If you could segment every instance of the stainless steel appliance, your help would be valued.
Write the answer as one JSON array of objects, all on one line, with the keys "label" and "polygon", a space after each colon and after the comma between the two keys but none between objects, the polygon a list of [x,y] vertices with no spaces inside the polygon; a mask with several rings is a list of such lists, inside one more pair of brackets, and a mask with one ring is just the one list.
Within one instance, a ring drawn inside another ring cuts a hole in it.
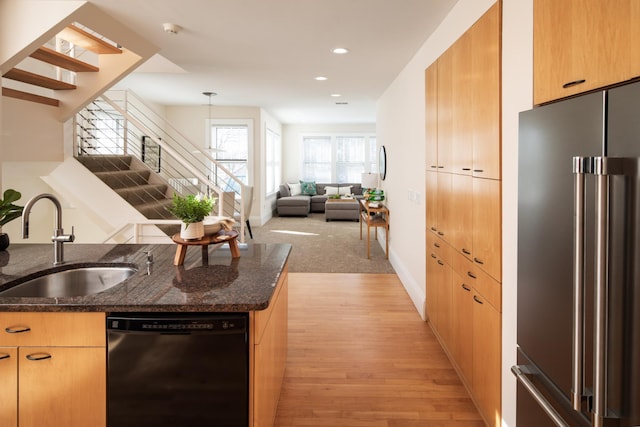
[{"label": "stainless steel appliance", "polygon": [[249,414],[248,389],[248,319],[246,314],[182,314],[123,313],[110,315],[107,320],[108,350],[108,427],[212,426],[247,427]]},{"label": "stainless steel appliance", "polygon": [[517,427],[574,426],[640,427],[640,83],[634,83],[536,108],[520,114],[518,216],[518,365],[511,368],[518,379],[517,402]]}]

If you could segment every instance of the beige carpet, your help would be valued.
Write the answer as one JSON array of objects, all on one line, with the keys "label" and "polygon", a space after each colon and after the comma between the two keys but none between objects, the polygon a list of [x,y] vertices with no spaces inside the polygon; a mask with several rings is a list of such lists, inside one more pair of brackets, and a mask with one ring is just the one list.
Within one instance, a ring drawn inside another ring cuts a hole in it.
[{"label": "beige carpet", "polygon": [[247,242],[264,243],[291,243],[293,248],[289,261],[289,272],[296,272],[377,273],[396,273],[385,256],[384,250],[374,238],[374,229],[371,230],[371,258],[367,260],[366,235],[366,226],[363,230],[363,240],[360,240],[360,232],[359,223],[352,221],[336,221],[326,222],[323,214],[316,213],[306,217],[274,217],[262,227],[253,227],[253,241],[247,237]]}]

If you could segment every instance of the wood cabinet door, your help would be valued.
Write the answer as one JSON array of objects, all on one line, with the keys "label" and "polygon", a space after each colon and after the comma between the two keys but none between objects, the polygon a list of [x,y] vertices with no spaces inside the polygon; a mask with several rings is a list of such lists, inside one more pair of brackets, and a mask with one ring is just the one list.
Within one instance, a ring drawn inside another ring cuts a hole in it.
[{"label": "wood cabinet door", "polygon": [[259,342],[254,347],[253,380],[253,427],[265,427],[272,426],[275,418],[279,398],[286,364],[288,327],[288,279],[285,274],[278,288],[277,295],[270,306],[271,311],[267,323],[263,329]]},{"label": "wood cabinet door", "polygon": [[22,347],[18,349],[19,356],[18,367],[19,389],[18,394],[19,427],[66,426],[83,426],[102,427],[106,425],[106,348],[102,347]]},{"label": "wood cabinet door", "polygon": [[451,226],[451,245],[458,251],[471,259],[473,242],[473,178],[469,175],[452,175],[452,188],[450,200],[451,209],[449,209]]},{"label": "wood cabinet door", "polygon": [[442,257],[434,251],[427,251],[427,307],[429,320],[436,331],[442,342],[448,349],[451,344],[452,340],[452,293],[451,288],[452,272],[450,264]]},{"label": "wood cabinet door", "polygon": [[[471,284],[468,281],[465,273],[454,268],[452,271],[452,301],[453,321],[452,325],[453,343],[451,351],[457,365],[465,381],[469,387],[473,388],[473,327],[473,292]],[[465,259],[466,262],[471,262]]]},{"label": "wood cabinet door", "polygon": [[1,384],[0,391],[0,426],[12,427],[16,427],[18,422],[17,412],[18,408],[18,402],[17,398],[18,390],[18,352],[16,347],[0,347],[0,380]]},{"label": "wood cabinet door", "polygon": [[467,174],[471,175],[473,158],[473,132],[475,132],[472,121],[474,105],[470,96],[472,92],[472,73],[471,54],[472,50],[470,33],[466,31],[454,44],[450,49],[452,53],[452,147],[452,165],[450,171],[457,174]]},{"label": "wood cabinet door", "polygon": [[426,224],[427,232],[437,233],[438,229],[438,186],[438,173],[429,171],[427,171],[425,175],[425,206]]},{"label": "wood cabinet door", "polygon": [[451,226],[451,210],[453,206],[452,193],[452,178],[453,174],[447,173],[437,173],[437,188],[438,200],[436,205],[437,207],[437,234],[445,240],[445,241],[450,242]]},{"label": "wood cabinet door", "polygon": [[501,181],[481,178],[473,178],[473,262],[498,281],[501,281]]},{"label": "wood cabinet door", "polygon": [[473,176],[488,178],[501,179],[501,100],[500,72],[501,58],[500,54],[501,18],[500,1],[487,11],[469,30],[471,41],[471,53],[472,83],[470,87],[472,114],[470,122],[472,126],[473,150]]},{"label": "wood cabinet door", "polygon": [[473,300],[473,372],[472,389],[480,410],[488,425],[497,427],[501,426],[501,314],[493,307],[478,293],[474,291]]},{"label": "wood cabinet door", "polygon": [[425,95],[426,125],[426,135],[425,148],[426,152],[425,156],[426,166],[426,170],[436,171],[437,167],[438,157],[437,158],[438,148],[438,63],[436,61],[425,70]]},{"label": "wood cabinet door", "polygon": [[640,4],[635,0],[534,0],[534,104],[540,104],[631,79],[640,75],[640,28],[638,24],[640,16]]},{"label": "wood cabinet door", "polygon": [[453,47],[451,47],[438,58],[438,79],[437,90],[438,116],[437,139],[438,140],[437,163],[439,171],[453,172],[453,116],[454,112],[453,95]]}]

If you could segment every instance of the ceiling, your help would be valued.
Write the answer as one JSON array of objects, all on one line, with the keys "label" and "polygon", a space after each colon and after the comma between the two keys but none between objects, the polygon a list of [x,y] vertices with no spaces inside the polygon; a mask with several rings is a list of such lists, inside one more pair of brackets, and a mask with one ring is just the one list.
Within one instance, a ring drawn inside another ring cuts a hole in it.
[{"label": "ceiling", "polygon": [[[202,92],[210,91],[219,94],[212,98],[213,106],[260,106],[284,124],[307,123],[375,123],[376,101],[435,29],[457,0],[163,0],[142,1],[121,0],[89,0],[160,48],[160,55],[153,58],[124,80],[119,86],[125,86],[144,98],[165,105],[207,105],[208,99]],[[176,35],[164,31],[163,23],[177,24],[181,28]],[[332,54],[331,48],[346,47],[350,53],[343,55]],[[315,81],[315,76],[326,76],[327,81]]]}]

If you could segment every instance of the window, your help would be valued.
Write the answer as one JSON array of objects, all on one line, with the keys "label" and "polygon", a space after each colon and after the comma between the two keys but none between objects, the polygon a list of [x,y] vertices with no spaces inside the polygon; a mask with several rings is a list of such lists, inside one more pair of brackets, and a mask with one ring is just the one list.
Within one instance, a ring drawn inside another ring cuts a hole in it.
[{"label": "window", "polygon": [[303,137],[303,152],[302,175],[302,180],[314,180],[320,182],[331,182],[332,172],[332,142],[331,137]]},{"label": "window", "polygon": [[[210,145],[212,149],[212,155],[219,165],[225,168],[245,185],[249,185],[249,153],[250,141],[252,133],[252,127],[248,120],[240,120],[238,121],[230,120],[214,121],[211,125]],[[232,191],[241,192],[240,185],[232,179],[218,166],[214,164],[213,169],[216,185],[224,191]]]},{"label": "window", "polygon": [[116,113],[108,113],[98,108],[94,109],[87,108],[78,115],[83,118],[80,134],[80,152],[84,154],[124,154],[124,118],[120,115]]},{"label": "window", "polygon": [[280,135],[267,127],[266,136],[266,186],[265,190],[267,194],[275,193],[279,189],[279,185],[281,181],[281,139]]},{"label": "window", "polygon": [[360,182],[362,172],[377,172],[376,153],[376,137],[372,135],[335,135],[324,136],[303,136],[302,159],[302,179],[325,183],[334,182],[340,183],[353,182]]}]

